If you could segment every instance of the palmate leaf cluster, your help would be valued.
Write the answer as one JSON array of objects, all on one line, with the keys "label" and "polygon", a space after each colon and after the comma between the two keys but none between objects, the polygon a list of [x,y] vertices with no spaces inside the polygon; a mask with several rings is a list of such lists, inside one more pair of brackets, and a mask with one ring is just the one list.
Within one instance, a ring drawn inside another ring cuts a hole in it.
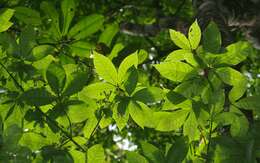
[{"label": "palmate leaf cluster", "polygon": [[[233,162],[256,163],[260,157],[260,124],[259,120],[260,98],[259,92],[248,90],[252,82],[239,67],[257,54],[248,42],[240,40],[223,48],[220,31],[213,21],[203,31],[199,26],[196,20],[191,24],[187,35],[173,29],[169,29],[169,37],[178,48],[174,50],[158,62],[150,62],[148,52],[142,49],[138,49],[121,57],[125,48],[125,41],[115,41],[119,31],[119,25],[115,22],[107,22],[106,17],[101,14],[95,13],[77,16],[78,1],[70,0],[63,0],[56,6],[51,2],[42,0],[39,6],[40,10],[24,6],[5,8],[0,10],[0,151],[0,162],[59,162],[93,163],[116,162],[141,163],[210,162],[225,163]],[[135,151],[124,151],[116,146],[112,139],[114,133],[107,128],[115,123],[118,133],[123,135],[130,130],[131,139],[139,146]],[[95,45],[99,42],[111,48],[109,52],[104,52]]]}]

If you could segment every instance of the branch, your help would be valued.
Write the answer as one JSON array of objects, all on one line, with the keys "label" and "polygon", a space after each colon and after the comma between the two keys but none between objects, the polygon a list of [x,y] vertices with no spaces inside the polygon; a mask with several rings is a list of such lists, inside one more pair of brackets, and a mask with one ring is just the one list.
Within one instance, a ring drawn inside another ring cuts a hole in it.
[{"label": "branch", "polygon": [[[80,149],[85,152],[86,152],[86,150],[74,140],[73,139],[67,132],[63,130],[64,129],[60,127],[56,121],[52,119],[45,113],[40,109],[40,107],[35,106],[41,114],[43,116],[49,121],[63,133],[68,139],[72,142]],[[23,92],[25,91],[24,89],[18,82],[14,77],[2,63],[0,61],[0,64],[9,75],[20,90]]]}]

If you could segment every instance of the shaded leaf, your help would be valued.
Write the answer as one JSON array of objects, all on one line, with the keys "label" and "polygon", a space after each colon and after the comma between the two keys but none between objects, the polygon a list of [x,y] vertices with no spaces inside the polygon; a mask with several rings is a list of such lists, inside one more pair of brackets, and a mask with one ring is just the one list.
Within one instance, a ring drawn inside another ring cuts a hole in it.
[{"label": "shaded leaf", "polygon": [[102,26],[104,21],[104,17],[101,15],[94,14],[87,16],[82,19],[70,29],[69,34],[69,36],[75,38],[76,40],[80,40],[87,37],[88,36],[98,31]]},{"label": "shaded leaf", "polygon": [[29,105],[36,106],[40,106],[49,104],[53,102],[55,98],[50,94],[52,93],[49,93],[46,89],[42,88],[36,88],[34,89],[30,89],[26,91],[21,95],[20,100],[24,101]]},{"label": "shaded leaf", "polygon": [[46,71],[46,76],[48,83],[53,91],[57,94],[57,95],[61,93],[65,85],[66,79],[66,74],[64,68],[60,65],[54,62],[52,62],[48,67]]}]

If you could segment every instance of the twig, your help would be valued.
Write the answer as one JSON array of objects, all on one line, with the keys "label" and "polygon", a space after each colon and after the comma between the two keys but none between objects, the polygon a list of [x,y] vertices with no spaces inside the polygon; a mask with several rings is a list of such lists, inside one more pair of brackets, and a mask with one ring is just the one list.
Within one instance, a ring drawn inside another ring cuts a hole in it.
[{"label": "twig", "polygon": [[[36,110],[37,108],[38,110],[41,114],[43,116],[49,121],[63,133],[68,139],[72,142],[80,149],[85,152],[86,152],[86,150],[74,140],[73,139],[67,132],[63,130],[64,129],[60,127],[56,121],[52,119],[45,113],[39,108],[41,107],[35,106]],[[2,63],[0,61],[0,65],[2,66],[12,79],[21,91],[24,92],[24,89],[18,82],[14,77]]]}]

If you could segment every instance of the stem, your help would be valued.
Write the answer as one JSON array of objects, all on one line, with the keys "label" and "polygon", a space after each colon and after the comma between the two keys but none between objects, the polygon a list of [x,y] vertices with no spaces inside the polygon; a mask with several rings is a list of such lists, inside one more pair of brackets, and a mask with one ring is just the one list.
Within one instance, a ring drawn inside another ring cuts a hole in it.
[{"label": "stem", "polygon": [[206,153],[207,157],[206,161],[207,163],[210,162],[209,151],[211,143],[212,129],[212,116],[210,120],[210,127],[209,136],[208,140],[209,138],[208,142],[207,149]]},{"label": "stem", "polygon": [[102,111],[100,118],[99,118],[97,123],[93,131],[92,131],[86,144],[88,146],[90,142],[91,137],[93,136],[97,129],[103,117],[103,113]]},{"label": "stem", "polygon": [[8,70],[8,69],[4,66],[5,65],[0,62],[1,67],[5,68],[4,69],[12,79],[17,87],[23,92],[24,92],[24,89],[23,88],[14,77]]},{"label": "stem", "polygon": [[36,107],[42,115],[43,116],[56,127],[71,141],[72,142],[80,149],[84,152],[86,152],[86,150],[74,140],[73,139],[67,132],[63,130],[64,129],[60,127],[56,121],[52,119],[47,115],[38,107]]}]

